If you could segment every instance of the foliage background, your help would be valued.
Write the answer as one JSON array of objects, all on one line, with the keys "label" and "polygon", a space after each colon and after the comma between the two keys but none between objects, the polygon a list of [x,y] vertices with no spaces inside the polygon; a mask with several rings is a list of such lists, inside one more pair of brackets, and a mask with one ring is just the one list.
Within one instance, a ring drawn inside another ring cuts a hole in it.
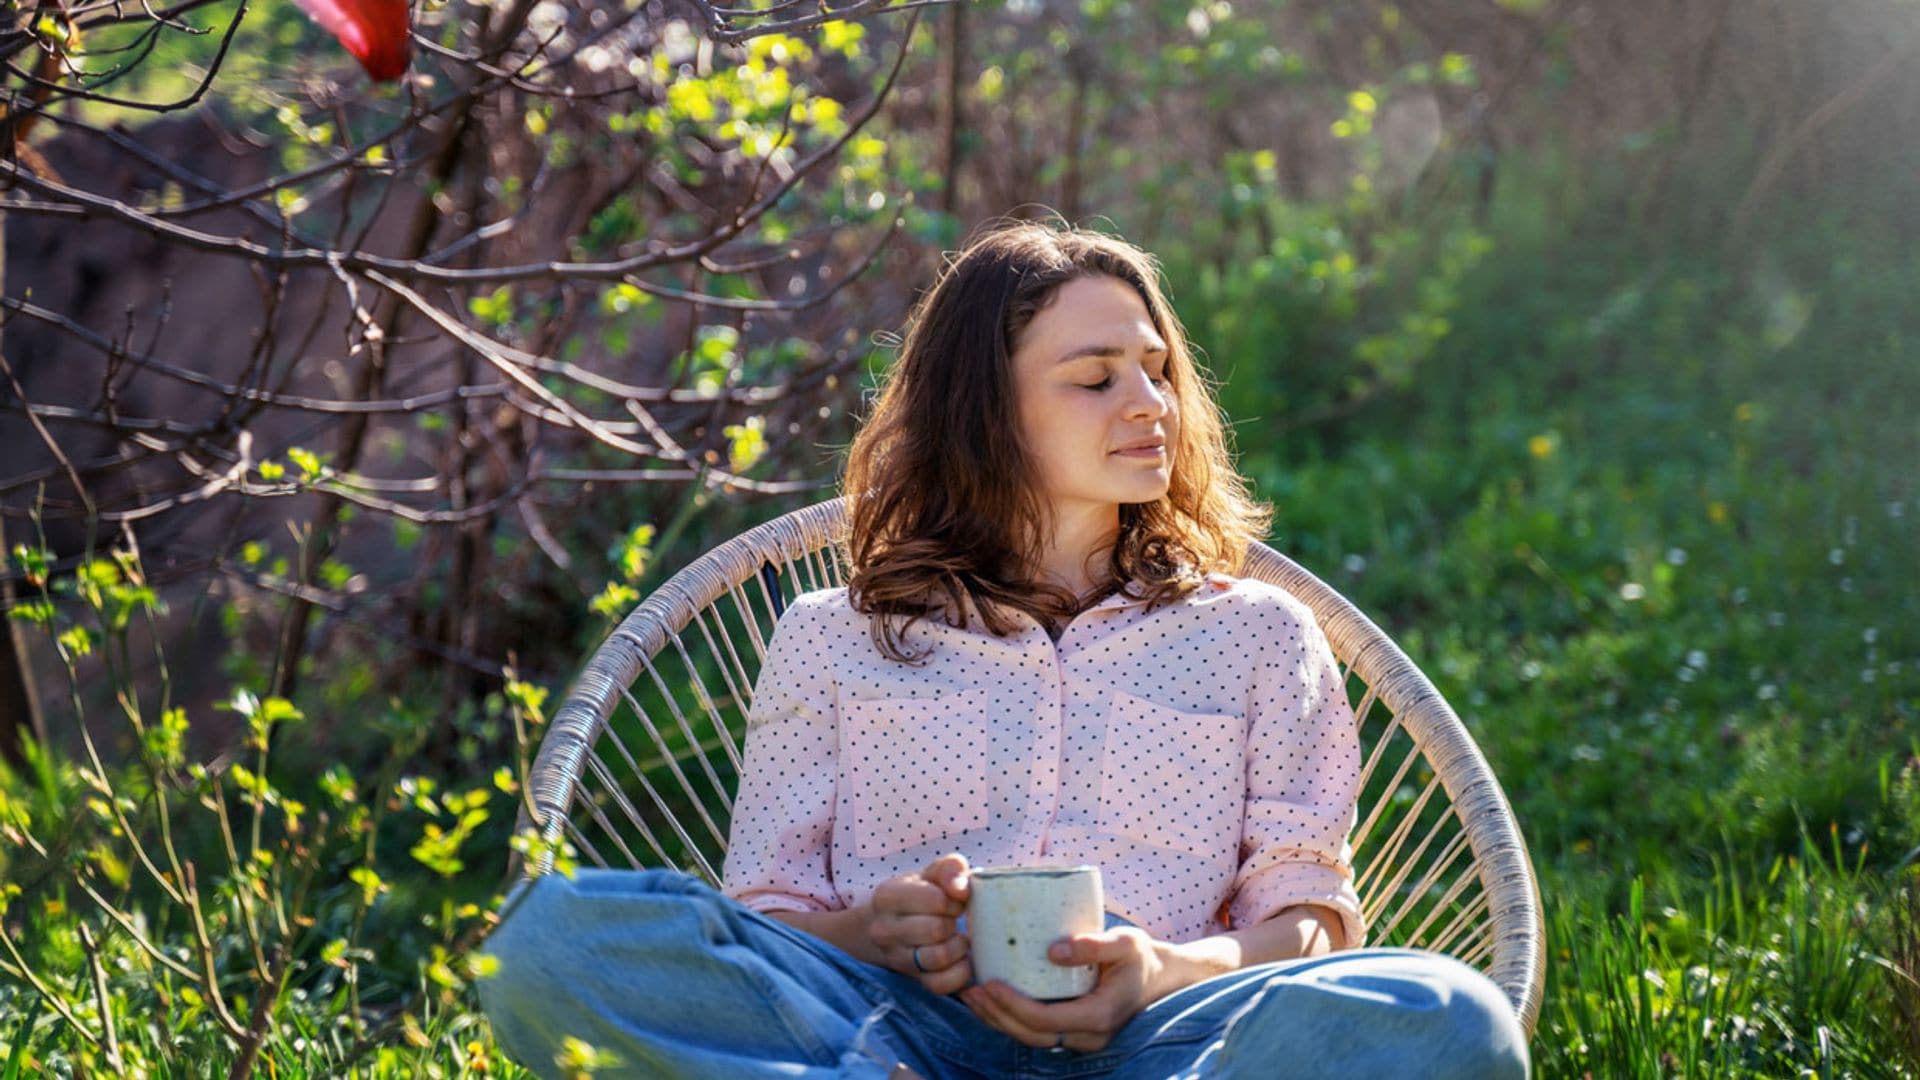
[{"label": "foliage background", "polygon": [[[823,187],[769,228],[840,227],[897,212],[904,223],[850,302],[808,322],[718,317],[705,310],[666,325],[617,287],[556,335],[556,310],[536,289],[478,292],[464,309],[503,338],[613,367],[694,381],[777,374],[838,349],[848,375],[781,410],[710,424],[701,444],[764,481],[829,479],[886,339],[944,250],[980,220],[1047,207],[1144,243],[1161,257],[1181,315],[1222,386],[1244,467],[1280,512],[1273,542],[1348,594],[1431,674],[1483,745],[1523,824],[1550,912],[1547,1005],[1532,1049],[1542,1076],[1912,1076],[1920,1068],[1920,11],[1898,0],[1718,4],[1009,2],[938,11],[912,31],[899,91]],[[558,562],[510,515],[470,538],[492,555],[461,565],[453,533],[376,516],[359,521],[363,543],[311,578],[343,603],[299,641],[303,677],[283,700],[271,692],[285,595],[226,587],[209,574],[153,580],[122,537],[73,533],[46,542],[8,521],[13,619],[31,643],[53,730],[0,783],[9,951],[0,1002],[9,1073],[178,1069],[214,1060],[238,1072],[266,985],[256,1053],[279,1074],[512,1074],[474,1009],[467,958],[504,883],[517,759],[612,619],[673,568],[740,527],[824,496],[821,486],[772,497],[698,482],[597,486],[556,515]],[[297,167],[334,99],[364,93],[292,8],[263,7],[204,108]],[[535,99],[513,119],[537,152],[607,165],[638,128],[689,148],[751,101],[747,48],[698,75],[672,74],[665,99],[545,129]],[[849,102],[906,22],[798,35],[793,77]],[[284,521],[232,538],[230,562],[291,581],[303,568]],[[10,219],[8,286],[52,280],[68,256]],[[494,676],[422,657],[357,614],[478,653]],[[139,874],[130,836],[154,842],[159,809],[178,804],[177,864]],[[611,242],[672,227],[613,201],[586,231]],[[192,968],[210,955],[233,1002],[218,1004],[136,939]],[[430,628],[449,607],[483,605],[486,630],[452,638]],[[173,53],[140,69],[155,94],[177,91]],[[802,62],[799,41],[840,52],[846,67]],[[567,446],[580,466],[608,464],[605,448]],[[591,1071],[593,1048],[575,1047],[568,1068]]]}]

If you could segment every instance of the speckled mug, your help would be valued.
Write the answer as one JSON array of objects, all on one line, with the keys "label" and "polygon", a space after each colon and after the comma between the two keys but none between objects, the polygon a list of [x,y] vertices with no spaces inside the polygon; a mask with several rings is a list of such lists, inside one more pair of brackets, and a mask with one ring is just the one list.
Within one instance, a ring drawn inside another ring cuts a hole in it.
[{"label": "speckled mug", "polygon": [[1000,980],[1038,1000],[1063,1000],[1088,993],[1097,984],[1098,965],[1061,966],[1050,959],[1047,951],[1055,941],[1072,935],[1098,933],[1104,929],[1104,898],[1099,868],[1093,865],[1034,867],[1003,866],[970,870],[971,894],[966,916],[973,972],[977,982]]}]

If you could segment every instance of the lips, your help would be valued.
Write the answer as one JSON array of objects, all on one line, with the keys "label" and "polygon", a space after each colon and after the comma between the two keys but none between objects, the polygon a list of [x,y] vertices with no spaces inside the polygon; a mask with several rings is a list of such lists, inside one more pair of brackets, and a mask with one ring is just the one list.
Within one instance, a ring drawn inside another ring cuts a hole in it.
[{"label": "lips", "polygon": [[1165,448],[1165,440],[1161,437],[1152,437],[1128,443],[1117,449],[1112,453],[1121,454],[1133,454],[1145,457],[1149,452],[1163,452]]}]

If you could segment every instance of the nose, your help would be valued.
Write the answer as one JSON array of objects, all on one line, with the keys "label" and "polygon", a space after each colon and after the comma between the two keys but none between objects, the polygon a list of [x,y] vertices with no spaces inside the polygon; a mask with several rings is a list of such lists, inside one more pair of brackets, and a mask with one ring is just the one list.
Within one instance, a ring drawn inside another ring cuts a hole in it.
[{"label": "nose", "polygon": [[1158,385],[1142,371],[1136,373],[1130,384],[1133,391],[1127,403],[1127,414],[1130,420],[1157,419],[1169,411],[1171,406],[1171,399],[1169,390]]}]

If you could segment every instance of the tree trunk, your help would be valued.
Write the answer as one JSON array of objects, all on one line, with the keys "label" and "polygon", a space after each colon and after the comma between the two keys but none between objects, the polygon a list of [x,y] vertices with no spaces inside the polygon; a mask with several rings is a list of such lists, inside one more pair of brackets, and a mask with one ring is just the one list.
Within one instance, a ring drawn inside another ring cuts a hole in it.
[{"label": "tree trunk", "polygon": [[[26,647],[26,625],[9,615],[17,602],[17,591],[10,582],[0,581],[0,618],[5,624],[0,630],[0,755],[13,767],[25,766],[23,732],[30,732],[34,739],[44,745],[46,741],[46,726]],[[5,215],[0,212],[0,295],[5,290]],[[0,514],[0,553],[9,551],[5,516]],[[0,347],[4,347],[4,323],[0,323]]]}]

